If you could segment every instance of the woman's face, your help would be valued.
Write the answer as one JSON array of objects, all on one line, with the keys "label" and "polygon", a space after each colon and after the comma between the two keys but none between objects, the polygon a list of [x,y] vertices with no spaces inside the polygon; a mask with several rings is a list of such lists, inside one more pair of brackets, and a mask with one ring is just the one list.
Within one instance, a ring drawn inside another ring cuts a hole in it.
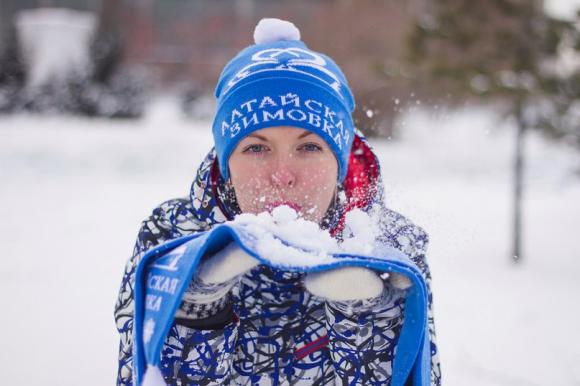
[{"label": "woman's face", "polygon": [[324,140],[316,134],[300,128],[284,126],[258,130],[245,137],[237,146],[229,158],[229,170],[238,203],[242,212],[255,214],[265,211],[270,211],[274,208],[284,204],[296,209],[300,216],[306,219],[320,223],[324,216],[333,198],[337,186],[338,166],[333,152]]}]

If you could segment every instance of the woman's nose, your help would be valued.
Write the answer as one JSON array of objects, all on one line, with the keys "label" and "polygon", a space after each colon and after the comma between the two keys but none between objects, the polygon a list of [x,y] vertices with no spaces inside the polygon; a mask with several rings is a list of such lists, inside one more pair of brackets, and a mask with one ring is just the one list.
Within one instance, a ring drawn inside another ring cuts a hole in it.
[{"label": "woman's nose", "polygon": [[272,172],[271,177],[272,182],[273,186],[280,188],[292,187],[295,186],[296,180],[296,174],[287,165],[283,164],[278,164]]}]

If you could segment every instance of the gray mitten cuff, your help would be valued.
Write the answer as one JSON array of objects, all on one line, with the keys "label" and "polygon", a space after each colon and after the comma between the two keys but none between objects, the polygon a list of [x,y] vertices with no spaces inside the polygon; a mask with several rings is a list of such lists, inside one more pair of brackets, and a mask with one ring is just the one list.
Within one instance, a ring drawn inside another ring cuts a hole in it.
[{"label": "gray mitten cuff", "polygon": [[217,314],[226,308],[230,300],[230,291],[237,282],[236,278],[223,283],[212,283],[208,284],[203,282],[196,276],[191,282],[183,297],[180,307],[177,311],[175,317],[183,319],[202,319],[210,317]]}]

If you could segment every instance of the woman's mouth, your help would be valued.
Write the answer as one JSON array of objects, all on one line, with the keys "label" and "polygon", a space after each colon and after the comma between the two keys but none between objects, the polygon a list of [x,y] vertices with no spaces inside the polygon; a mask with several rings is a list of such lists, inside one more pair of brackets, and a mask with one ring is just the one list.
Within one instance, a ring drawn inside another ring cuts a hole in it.
[{"label": "woman's mouth", "polygon": [[265,207],[268,212],[272,212],[276,207],[283,206],[287,206],[291,208],[297,212],[300,212],[302,208],[301,207],[300,205],[294,202],[288,201],[277,201],[266,204]]}]

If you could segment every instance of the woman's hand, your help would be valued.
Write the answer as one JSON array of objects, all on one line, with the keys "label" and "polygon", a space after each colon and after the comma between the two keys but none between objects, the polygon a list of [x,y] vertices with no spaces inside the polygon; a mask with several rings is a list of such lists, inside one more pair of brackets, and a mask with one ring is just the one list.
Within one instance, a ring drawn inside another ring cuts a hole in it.
[{"label": "woman's hand", "polygon": [[259,264],[256,259],[248,254],[233,241],[223,249],[200,265],[198,277],[203,283],[210,284],[226,282],[234,278],[247,272]]},{"label": "woman's hand", "polygon": [[175,314],[180,324],[195,328],[210,329],[221,328],[231,320],[231,307],[228,308],[230,290],[238,283],[241,276],[259,264],[257,260],[249,255],[234,242],[232,242],[202,263],[190,284],[188,290],[184,293],[180,307]]},{"label": "woman's hand", "polygon": [[[363,300],[377,297],[382,293],[384,286],[384,282],[375,271],[362,267],[343,267],[336,269],[322,272],[310,273],[305,278],[304,283],[307,290],[314,295],[320,297],[333,301],[340,301]],[[411,284],[410,280],[406,277],[397,273],[385,273],[381,276],[388,279],[388,283],[394,287],[403,290],[409,288]]]}]

